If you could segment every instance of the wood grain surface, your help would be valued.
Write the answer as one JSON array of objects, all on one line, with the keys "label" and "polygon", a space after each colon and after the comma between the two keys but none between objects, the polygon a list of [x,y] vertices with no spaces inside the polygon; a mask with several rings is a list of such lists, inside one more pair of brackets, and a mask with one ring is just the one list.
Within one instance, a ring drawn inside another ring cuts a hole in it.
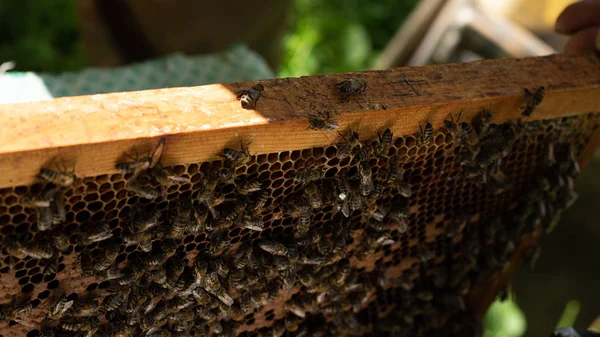
[{"label": "wood grain surface", "polygon": [[[349,74],[325,75],[267,80],[259,82],[265,86],[266,97],[260,99],[255,110],[242,109],[235,92],[254,83],[225,84],[72,97],[18,104],[0,105],[0,188],[33,183],[41,166],[60,160],[72,165],[76,163],[76,173],[82,177],[115,172],[114,163],[135,147],[139,152],[149,151],[158,137],[167,136],[168,151],[163,159],[165,165],[214,160],[224,146],[237,146],[242,139],[252,138],[250,153],[257,154],[327,145],[340,139],[336,132],[325,133],[308,129],[307,115],[330,111],[342,130],[349,126],[368,138],[373,136],[383,127],[390,127],[395,135],[414,134],[427,119],[438,129],[449,114],[462,111],[463,120],[469,120],[483,108],[493,108],[495,123],[518,119],[524,100],[524,87],[532,90],[541,85],[546,86],[546,98],[529,119],[534,120],[573,115],[600,110],[600,61],[595,55],[568,56],[556,55],[548,57],[498,60],[373,71]],[[347,75],[366,80],[368,84],[367,91],[344,101],[337,94],[335,84],[343,80]]]}]

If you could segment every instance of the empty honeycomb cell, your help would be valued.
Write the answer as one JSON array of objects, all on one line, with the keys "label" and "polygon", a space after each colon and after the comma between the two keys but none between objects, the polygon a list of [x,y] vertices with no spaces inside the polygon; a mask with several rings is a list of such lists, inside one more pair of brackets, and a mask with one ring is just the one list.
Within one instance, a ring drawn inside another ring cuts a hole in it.
[{"label": "empty honeycomb cell", "polygon": [[93,291],[97,289],[98,285],[97,283],[93,283],[89,284],[86,288],[86,291]]},{"label": "empty honeycomb cell", "polygon": [[[23,276],[25,277],[19,278],[18,283],[20,285],[24,285],[28,283],[30,278],[27,276]],[[26,272],[25,270],[24,272]]]},{"label": "empty honeycomb cell", "polygon": [[272,164],[271,163],[270,170],[272,173],[273,174],[277,173],[283,175],[283,173],[281,171],[282,164],[280,162],[276,162]]},{"label": "empty honeycomb cell", "polygon": [[9,224],[11,220],[11,216],[7,214],[3,214],[5,215],[0,216],[0,225],[4,226]]},{"label": "empty honeycomb cell", "polygon": [[294,163],[290,161],[286,161],[281,167],[282,172],[283,171],[287,171],[291,169],[293,166],[294,168]]},{"label": "empty honeycomb cell", "polygon": [[30,225],[31,224],[27,223],[21,223],[27,219],[26,218],[23,214],[20,214],[14,217],[13,216],[12,222],[15,224],[21,224],[16,227],[15,232],[17,234],[21,234],[28,233],[30,229]]},{"label": "empty honeycomb cell", "polygon": [[[249,175],[254,174],[258,172],[259,166],[258,164],[255,164],[248,167],[245,173]],[[243,173],[238,173],[238,175],[241,175]]]},{"label": "empty honeycomb cell", "polygon": [[43,275],[41,274],[36,274],[32,276],[31,275],[30,282],[34,284],[38,284],[42,282],[43,280]]},{"label": "empty honeycomb cell", "polygon": [[260,165],[258,169],[258,172],[262,173],[263,172],[269,170],[270,165],[269,163],[265,163],[261,165]]},{"label": "empty honeycomb cell", "polygon": [[260,165],[263,164],[267,162],[267,155],[265,154],[261,154],[257,156],[256,157],[256,163]]},{"label": "empty honeycomb cell", "polygon": [[12,195],[9,196],[4,199],[4,204],[8,206],[10,206],[16,204],[18,202],[18,198],[16,196]]}]

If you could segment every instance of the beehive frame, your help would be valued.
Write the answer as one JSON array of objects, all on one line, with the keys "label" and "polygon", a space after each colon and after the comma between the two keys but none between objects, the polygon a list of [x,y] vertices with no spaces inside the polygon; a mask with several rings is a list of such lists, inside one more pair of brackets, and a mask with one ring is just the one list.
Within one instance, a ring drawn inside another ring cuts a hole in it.
[{"label": "beehive frame", "polygon": [[[517,60],[502,60],[339,75],[329,75],[262,81],[266,95],[259,100],[256,110],[241,109],[235,92],[253,83],[230,84],[65,98],[49,101],[0,106],[0,114],[4,124],[0,137],[0,184],[1,192],[0,231],[4,237],[33,231],[37,241],[43,239],[48,233],[36,233],[36,212],[18,204],[24,194],[42,187],[36,177],[41,167],[49,167],[57,158],[76,165],[76,172],[83,180],[65,192],[67,200],[67,220],[54,231],[63,230],[75,235],[101,221],[109,221],[114,237],[121,237],[126,230],[126,221],[139,198],[125,189],[127,177],[115,171],[115,165],[135,148],[141,153],[152,149],[160,137],[165,137],[167,145],[161,163],[176,174],[191,178],[191,183],[171,186],[157,204],[164,220],[180,195],[190,198],[202,187],[208,172],[224,164],[219,155],[225,147],[238,148],[240,141],[251,139],[250,152],[254,157],[236,173],[241,178],[250,177],[271,182],[262,186],[270,193],[263,219],[269,229],[255,233],[237,228],[229,229],[234,253],[238,242],[259,238],[293,238],[294,219],[287,217],[278,218],[276,210],[285,199],[302,191],[303,185],[292,181],[295,172],[315,166],[323,167],[326,179],[334,179],[341,169],[357,167],[352,158],[338,160],[335,144],[343,143],[338,133],[309,130],[308,117],[316,113],[331,112],[343,135],[349,128],[358,132],[362,140],[373,140],[387,127],[394,133],[394,145],[388,154],[373,160],[374,176],[386,166],[388,157],[398,155],[416,196],[406,202],[412,213],[408,233],[394,238],[397,243],[380,248],[363,258],[348,257],[353,269],[374,274],[387,269],[391,278],[418,277],[424,268],[433,271],[436,265],[459,257],[445,258],[449,247],[460,251],[461,236],[452,241],[443,240],[445,225],[458,214],[456,207],[473,207],[471,222],[463,234],[472,236],[481,228],[482,210],[498,215],[506,214],[518,190],[501,197],[487,197],[468,183],[447,181],[459,178],[452,154],[457,144],[444,130],[443,121],[462,110],[461,120],[471,121],[484,109],[492,109],[495,124],[517,121],[522,110],[524,88],[546,87],[546,97],[530,118],[524,119],[527,130],[522,141],[506,159],[514,169],[509,175],[526,186],[527,180],[539,173],[539,163],[545,142],[555,129],[572,143],[582,166],[589,160],[600,140],[598,125],[600,70],[595,55],[575,57],[555,56]],[[60,272],[50,277],[42,277],[39,273],[47,262],[28,258],[15,260],[4,250],[0,288],[5,289],[0,300],[9,309],[13,294],[16,302],[39,299],[26,319],[39,325],[30,327],[7,320],[0,321],[0,332],[5,336],[37,335],[47,327],[59,324],[45,318],[52,300],[61,294],[78,294],[79,299],[105,296],[107,284],[94,277],[81,277],[77,257],[82,250],[98,255],[105,247],[101,244],[79,245],[72,239],[72,253],[63,255]],[[290,293],[283,291],[274,300],[246,313],[241,321],[229,320],[239,333],[271,336],[270,325],[283,324],[286,314],[284,302],[303,287],[297,284]],[[313,213],[313,228],[331,239],[334,223],[352,231],[348,252],[356,251],[366,227],[359,211],[347,219],[326,206],[324,211]],[[360,321],[374,322],[395,309],[397,291],[387,283],[387,293],[370,292],[365,307],[357,312]],[[468,311],[474,316],[480,315],[508,276],[495,273],[472,292]],[[192,264],[196,254],[209,246],[206,234],[181,237],[180,253]],[[346,100],[339,97],[335,84],[343,80],[347,75],[367,81],[367,90]],[[428,120],[436,131],[430,145],[421,147],[418,140],[419,124],[424,125]],[[418,263],[417,251],[422,243],[428,243],[438,254],[424,265]],[[135,250],[122,244],[117,260],[123,268],[127,263],[127,254]],[[334,320],[331,315],[309,314],[307,321]],[[396,192],[384,188],[383,196],[396,200]],[[376,328],[377,324],[367,324],[357,331],[364,333]],[[527,248],[535,236],[525,238],[521,245]],[[230,197],[235,187],[222,187]],[[302,329],[289,328],[289,334],[298,334]],[[464,191],[475,194],[465,198]]]}]

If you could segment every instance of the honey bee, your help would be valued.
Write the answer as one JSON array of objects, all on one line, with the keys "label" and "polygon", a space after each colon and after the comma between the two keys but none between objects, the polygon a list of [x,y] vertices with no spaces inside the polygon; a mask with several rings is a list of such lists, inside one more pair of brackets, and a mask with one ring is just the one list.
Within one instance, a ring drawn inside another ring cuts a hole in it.
[{"label": "honey bee", "polygon": [[251,143],[249,140],[245,142],[242,139],[241,144],[241,149],[240,151],[230,148],[225,148],[223,151],[222,157],[230,161],[233,167],[238,167],[244,165],[248,163],[252,157],[249,151],[249,146]]},{"label": "honey bee", "polygon": [[433,127],[432,125],[428,120],[425,125],[425,127],[422,127],[420,123],[419,124],[420,132],[418,141],[420,146],[421,145],[426,145],[430,143],[433,137]]},{"label": "honey bee", "polygon": [[73,300],[67,300],[67,297],[63,294],[56,300],[54,302],[50,308],[48,314],[48,318],[52,320],[60,320],[69,309],[73,306],[74,302]]},{"label": "honey bee", "polygon": [[307,197],[312,208],[316,209],[321,208],[322,204],[322,196],[317,185],[313,182],[312,182],[305,187],[304,192]]},{"label": "honey bee", "polygon": [[251,210],[252,215],[257,215],[261,214],[266,203],[269,197],[269,191],[265,189],[263,189],[255,200]]},{"label": "honey bee", "polygon": [[225,195],[220,192],[216,191],[210,195],[206,201],[206,204],[213,217],[213,218],[218,219],[220,216],[219,212],[214,208],[224,202],[225,202]]},{"label": "honey bee", "polygon": [[[66,217],[64,195],[62,191],[58,189],[53,194],[49,209],[51,210],[52,216],[52,224],[57,225],[65,221]],[[38,229],[43,230],[39,226]]]},{"label": "honey bee", "polygon": [[477,134],[480,139],[485,137],[487,135],[490,128],[490,124],[493,118],[493,114],[491,109],[487,109],[483,108],[476,121],[475,120]]},{"label": "honey bee", "polygon": [[242,108],[247,109],[255,109],[257,103],[260,97],[264,95],[264,86],[261,84],[256,84],[249,88],[243,89],[237,92],[237,99],[240,100]]},{"label": "honey bee", "polygon": [[135,212],[134,217],[132,217],[131,227],[130,227],[133,233],[140,233],[145,232],[151,228],[155,227],[159,224],[159,220],[161,213],[156,209],[151,209],[143,207],[138,207]]},{"label": "honey bee", "polygon": [[356,147],[362,147],[359,137],[358,133],[349,128],[348,134],[345,138],[340,132],[339,134],[344,141],[344,143],[335,145],[337,149],[337,157],[341,160],[347,157],[352,154],[353,149]]},{"label": "honey bee", "polygon": [[189,200],[185,200],[182,205],[176,208],[176,214],[170,225],[169,233],[167,235],[168,238],[177,238],[183,236],[186,229],[191,221],[192,207],[192,202]]},{"label": "honey bee", "polygon": [[225,167],[220,169],[218,173],[219,179],[220,182],[224,184],[229,184],[234,182],[236,177],[235,172],[234,170],[230,168]]},{"label": "honey bee", "polygon": [[360,210],[363,206],[363,201],[361,195],[358,191],[353,188],[352,190],[351,188],[350,194],[348,197],[348,203],[351,211],[353,211]]},{"label": "honey bee", "polygon": [[94,299],[89,299],[84,301],[80,302],[74,304],[73,311],[73,317],[89,317],[98,315],[100,307],[100,303]]},{"label": "honey bee", "polygon": [[544,98],[545,94],[545,87],[540,85],[533,93],[526,88],[524,89],[525,93],[525,107],[522,112],[522,116],[529,117],[533,112],[537,106],[541,103]]},{"label": "honey bee", "polygon": [[449,119],[444,120],[444,125],[446,130],[453,138],[457,138],[459,134],[460,129],[459,122],[462,115],[462,110],[461,110],[458,115],[456,121],[451,114]]},{"label": "honey bee", "polygon": [[307,168],[309,169],[301,170],[295,172],[293,180],[300,183],[305,184],[316,181],[322,178],[323,174],[322,170],[319,168]]},{"label": "honey bee", "polygon": [[48,182],[53,183],[59,186],[65,187],[69,187],[73,185],[77,179],[77,177],[74,172],[75,172],[75,166],[69,172],[64,161],[62,167],[58,169],[58,166],[56,171],[48,168],[41,168],[40,170],[39,177],[44,180]]},{"label": "honey bee", "polygon": [[166,138],[162,137],[159,141],[155,148],[150,152],[148,156],[142,157],[140,158],[138,153],[136,149],[134,149],[135,153],[135,157],[128,154],[125,155],[133,161],[117,163],[115,167],[119,172],[127,174],[132,172],[136,176],[141,172],[148,169],[153,168],[160,162],[163,153],[166,146]]},{"label": "honey bee", "polygon": [[260,191],[262,183],[260,181],[256,180],[245,181],[244,183],[237,186],[236,191],[241,195],[247,195],[253,192]]},{"label": "honey bee", "polygon": [[70,244],[67,236],[65,232],[63,231],[58,231],[54,233],[54,237],[53,238],[55,247],[61,252],[65,253],[68,249]]},{"label": "honey bee", "polygon": [[191,182],[190,178],[173,175],[166,169],[159,165],[153,168],[152,174],[158,182],[162,185],[168,186],[173,183],[187,183]]},{"label": "honey bee", "polygon": [[[43,208],[38,208],[37,211],[38,219],[37,226],[40,231],[45,231],[51,229],[54,222],[55,215],[50,207],[45,207]],[[63,211],[64,213],[64,208]]]},{"label": "honey bee", "polygon": [[160,269],[156,269],[149,272],[148,279],[150,281],[152,281],[157,284],[162,285],[165,283],[167,278],[166,271],[164,268],[158,268]]},{"label": "honey bee", "polygon": [[356,162],[364,162],[369,160],[375,152],[374,144],[372,143],[368,143],[363,146],[356,154],[354,158],[355,163]]},{"label": "honey bee", "polygon": [[83,277],[87,277],[93,275],[94,271],[94,269],[93,262],[88,253],[82,252],[79,257],[79,262]]},{"label": "honey bee", "polygon": [[290,253],[290,249],[284,245],[280,243],[274,241],[268,240],[261,240],[258,244],[260,248],[269,253],[275,255],[284,256],[288,256]]},{"label": "honey bee", "polygon": [[296,226],[296,231],[300,234],[302,234],[308,232],[309,228],[310,228],[312,215],[312,211],[311,207],[305,206],[301,206],[299,210],[298,218]]},{"label": "honey bee", "polygon": [[126,189],[132,192],[145,199],[153,200],[159,197],[159,192],[157,189],[150,186],[145,186],[141,185],[137,178],[138,176],[138,172],[127,181],[126,185]]},{"label": "honey bee", "polygon": [[125,287],[113,294],[111,294],[105,297],[102,303],[102,307],[107,311],[111,311],[115,310],[123,304],[128,297],[131,290],[131,288]]},{"label": "honey bee", "polygon": [[332,131],[338,128],[338,124],[336,120],[331,119],[330,111],[324,113],[320,113],[317,115],[309,115],[309,126],[307,129],[318,131],[323,131],[327,132]]},{"label": "honey bee", "polygon": [[31,243],[23,246],[22,251],[24,255],[36,259],[50,259],[54,254],[54,248],[52,245],[45,243]]},{"label": "honey bee", "polygon": [[90,232],[83,235],[77,240],[84,245],[88,245],[93,243],[102,241],[111,238],[113,235],[110,229],[110,224],[107,222],[102,222],[92,228]]},{"label": "honey bee", "polygon": [[359,80],[352,77],[346,77],[346,79],[336,84],[337,88],[342,100],[347,100],[350,96],[361,93],[365,91],[367,87],[367,82],[364,80]]},{"label": "honey bee", "polygon": [[104,255],[100,260],[96,261],[93,266],[95,271],[103,271],[109,268],[117,258],[119,251],[119,246],[114,244],[112,246],[105,250]]},{"label": "honey bee", "polygon": [[470,124],[466,122],[462,122],[460,125],[460,135],[461,143],[467,147],[468,147],[473,151],[478,148],[479,138],[477,134],[473,128]]},{"label": "honey bee", "polygon": [[45,265],[43,271],[43,275],[48,276],[46,275],[56,274],[58,271],[58,255],[56,258],[48,260]]},{"label": "honey bee", "polygon": [[379,142],[377,148],[376,153],[381,156],[387,154],[391,145],[393,137],[393,135],[392,131],[388,128],[387,129],[386,128],[382,134],[378,134]]},{"label": "honey bee", "polygon": [[372,176],[372,169],[370,165],[366,162],[362,162],[358,167],[359,174],[360,178],[360,194],[363,196],[367,196],[370,194],[374,187]]}]

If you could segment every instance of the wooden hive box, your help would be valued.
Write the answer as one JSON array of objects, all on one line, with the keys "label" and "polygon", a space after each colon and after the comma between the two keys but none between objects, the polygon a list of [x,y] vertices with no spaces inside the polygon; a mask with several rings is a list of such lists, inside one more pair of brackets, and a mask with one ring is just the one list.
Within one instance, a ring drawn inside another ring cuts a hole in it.
[{"label": "wooden hive box", "polygon": [[[540,233],[549,228],[564,208],[574,200],[573,179],[594,153],[600,139],[600,62],[594,55],[560,56],[492,61],[260,81],[265,91],[254,109],[242,109],[235,93],[257,83],[239,83],[85,96],[0,106],[0,234],[2,242],[0,261],[0,335],[5,336],[116,336],[120,335],[177,336],[239,336],[441,335],[477,335],[477,321]],[[131,174],[117,171],[116,164],[130,161],[136,150],[142,160],[162,142],[166,145],[159,160],[144,162],[152,168]],[[62,188],[38,178],[41,167],[56,170],[56,166],[75,167],[76,182]],[[527,98],[524,88],[534,91],[544,85],[545,97],[528,118],[521,115]],[[336,84],[350,78],[367,82],[366,90],[344,98]],[[236,164],[220,157],[226,147],[240,150],[240,143],[249,142],[249,157]],[[313,130],[308,119],[328,115],[334,122],[327,122],[328,130]],[[492,111],[491,125],[481,127],[482,111]],[[361,144],[348,148],[350,132],[357,132]],[[465,124],[452,131],[446,123],[459,117]],[[134,181],[146,191],[146,199],[131,189]],[[55,215],[56,225],[42,219],[49,214]],[[385,129],[394,134],[387,148]],[[420,132],[429,122],[434,132]],[[29,207],[32,199],[38,200],[38,208]],[[158,182],[165,171],[165,183]]]}]

